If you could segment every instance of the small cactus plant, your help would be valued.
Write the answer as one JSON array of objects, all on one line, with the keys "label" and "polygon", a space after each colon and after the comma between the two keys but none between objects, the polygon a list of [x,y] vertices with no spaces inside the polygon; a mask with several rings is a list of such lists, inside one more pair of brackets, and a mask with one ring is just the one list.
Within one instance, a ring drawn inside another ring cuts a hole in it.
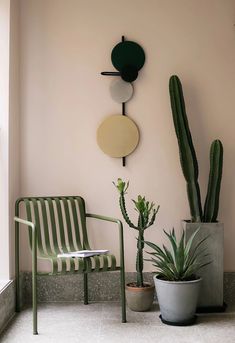
[{"label": "small cactus plant", "polygon": [[120,196],[119,201],[121,212],[126,223],[132,228],[138,231],[137,247],[136,266],[137,277],[136,286],[139,287],[144,287],[143,274],[143,260],[144,238],[144,231],[149,227],[154,224],[159,207],[155,208],[155,204],[146,200],[145,198],[140,195],[138,196],[137,200],[133,200],[135,207],[135,209],[138,213],[138,221],[137,226],[133,224],[128,215],[126,208],[125,199],[125,195],[129,186],[129,180],[126,184],[123,180],[119,178],[116,185],[113,181],[113,183],[119,192]]},{"label": "small cactus plant", "polygon": [[204,209],[204,214],[202,211],[200,191],[198,180],[198,165],[195,150],[193,144],[192,138],[188,123],[185,106],[182,86],[179,78],[175,75],[170,77],[169,86],[172,112],[174,125],[179,147],[180,159],[182,170],[187,183],[187,191],[190,208],[192,222],[216,222],[218,213],[220,188],[222,175],[223,161],[223,148],[222,143],[218,140],[212,141],[210,156],[210,171],[207,194]]}]

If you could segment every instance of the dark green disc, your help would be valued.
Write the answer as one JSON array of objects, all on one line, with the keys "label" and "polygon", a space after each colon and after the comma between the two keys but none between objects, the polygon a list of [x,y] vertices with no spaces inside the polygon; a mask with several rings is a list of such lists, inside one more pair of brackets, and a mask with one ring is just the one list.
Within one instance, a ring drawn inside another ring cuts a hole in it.
[{"label": "dark green disc", "polygon": [[122,79],[127,82],[132,82],[136,80],[138,76],[138,71],[136,67],[130,66],[124,66],[121,70],[120,72],[121,76]]},{"label": "dark green disc", "polygon": [[121,71],[122,68],[128,65],[134,67],[138,70],[139,70],[143,67],[145,60],[145,55],[144,51],[141,46],[134,42],[130,41],[125,41],[117,44],[113,49],[111,54],[111,58],[113,66],[118,70]]}]

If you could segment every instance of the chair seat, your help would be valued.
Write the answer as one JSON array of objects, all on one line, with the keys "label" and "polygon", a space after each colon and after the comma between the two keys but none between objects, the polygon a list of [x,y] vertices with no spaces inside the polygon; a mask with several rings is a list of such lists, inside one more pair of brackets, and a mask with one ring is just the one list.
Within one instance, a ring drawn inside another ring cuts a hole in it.
[{"label": "chair seat", "polygon": [[102,272],[120,270],[120,267],[116,265],[116,259],[114,255],[110,254],[100,255],[99,256],[87,257],[84,261],[84,258],[71,257],[58,258],[56,254],[39,254],[38,259],[50,260],[52,267],[52,271],[46,274],[54,275],[65,274],[81,273]]}]

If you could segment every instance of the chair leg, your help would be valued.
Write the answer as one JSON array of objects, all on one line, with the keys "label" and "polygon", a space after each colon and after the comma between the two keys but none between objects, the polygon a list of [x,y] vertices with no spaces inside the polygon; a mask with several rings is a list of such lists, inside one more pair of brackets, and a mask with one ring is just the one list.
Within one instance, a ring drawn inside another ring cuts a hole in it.
[{"label": "chair leg", "polygon": [[123,269],[121,267],[120,274],[120,285],[121,297],[122,313],[122,323],[126,323],[126,305],[125,288],[125,273]]},{"label": "chair leg", "polygon": [[33,314],[33,334],[36,335],[38,334],[37,319],[37,231],[33,231],[32,244],[32,296]]},{"label": "chair leg", "polygon": [[16,223],[15,238],[15,265],[16,283],[16,312],[20,312],[20,280],[19,263],[19,223]]},{"label": "chair leg", "polygon": [[33,314],[33,333],[34,335],[38,335],[37,318],[37,276],[35,271],[33,269],[32,278],[32,296]]},{"label": "chair leg", "polygon": [[16,300],[15,298],[16,304],[16,312],[20,312],[21,311],[20,304],[20,282],[19,273],[16,269]]},{"label": "chair leg", "polygon": [[86,273],[82,274],[84,275],[84,304],[87,305],[88,305],[88,274]]}]

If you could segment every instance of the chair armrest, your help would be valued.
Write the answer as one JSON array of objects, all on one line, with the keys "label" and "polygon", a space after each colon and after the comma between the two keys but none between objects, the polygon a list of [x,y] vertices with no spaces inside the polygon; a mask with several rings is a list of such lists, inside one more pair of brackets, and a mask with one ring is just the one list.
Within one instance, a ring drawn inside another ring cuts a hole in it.
[{"label": "chair armrest", "polygon": [[106,221],[113,222],[117,223],[123,231],[122,222],[118,219],[114,218],[100,215],[90,213],[86,213],[86,217],[88,217],[92,218]]},{"label": "chair armrest", "polygon": [[36,226],[34,223],[27,220],[22,219],[18,217],[14,217],[15,224],[15,242],[16,254],[16,258],[19,258],[19,224],[22,224],[27,226],[31,228],[32,232],[32,246],[33,258],[36,259],[37,253],[37,231]]},{"label": "chair armrest", "polygon": [[22,219],[18,217],[14,217],[15,225],[15,263],[16,269],[19,273],[19,229],[20,225],[18,224],[22,224],[27,226],[31,228],[32,232],[32,267],[36,274],[37,268],[37,229],[36,225],[32,222],[27,220]]},{"label": "chair armrest", "polygon": [[118,219],[95,214],[87,213],[86,212],[86,217],[105,221],[112,222],[116,223],[118,225],[119,233],[120,254],[120,266],[124,272],[125,269],[124,264],[124,247],[123,230],[123,226],[122,222]]},{"label": "chair armrest", "polygon": [[14,217],[14,221],[25,225],[31,227],[32,231],[36,231],[36,227],[34,223],[20,218],[18,217]]}]

